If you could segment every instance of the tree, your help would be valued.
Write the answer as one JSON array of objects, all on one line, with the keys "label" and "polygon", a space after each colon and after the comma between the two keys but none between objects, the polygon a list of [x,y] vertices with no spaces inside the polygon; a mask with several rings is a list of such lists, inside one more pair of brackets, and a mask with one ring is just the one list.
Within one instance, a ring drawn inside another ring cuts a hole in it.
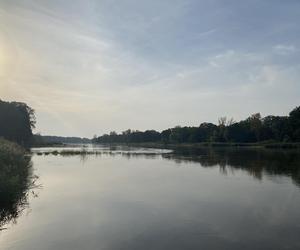
[{"label": "tree", "polygon": [[290,112],[289,117],[289,124],[291,129],[290,132],[291,137],[293,141],[300,141],[300,106],[298,107],[297,107],[293,110]]},{"label": "tree", "polygon": [[262,124],[261,117],[260,113],[257,113],[252,115],[247,119],[250,124],[250,127],[253,132],[254,132],[256,139],[256,141],[260,141],[260,137]]},{"label": "tree", "polygon": [[35,128],[35,124],[36,122],[34,110],[24,103],[18,102],[5,102],[0,100],[0,136],[23,145],[28,145],[31,140],[33,135],[32,133],[32,129]]},{"label": "tree", "polygon": [[227,141],[227,131],[226,127],[227,123],[227,117],[220,117],[218,120],[218,141],[224,142]]},{"label": "tree", "polygon": [[168,130],[163,130],[161,133],[161,139],[163,143],[169,143],[170,141],[170,136],[172,131],[170,130],[172,129],[166,129]]},{"label": "tree", "polygon": [[285,141],[289,139],[288,132],[288,117],[286,116],[268,116],[262,119],[262,135],[261,135],[263,140]]},{"label": "tree", "polygon": [[233,118],[229,119],[222,117],[218,119],[218,125],[211,123],[203,123],[198,127],[184,127],[178,126],[164,130],[160,133],[154,130],[146,130],[145,132],[130,130],[131,129],[124,131],[121,135],[111,131],[110,135],[104,135],[97,138],[96,142],[152,142],[175,143],[189,143],[212,142],[229,142],[248,143],[259,142],[264,140],[285,141],[300,141],[300,106],[291,112],[289,117],[285,116],[268,116],[264,118],[258,113],[252,115],[246,119],[239,122],[234,122]]}]

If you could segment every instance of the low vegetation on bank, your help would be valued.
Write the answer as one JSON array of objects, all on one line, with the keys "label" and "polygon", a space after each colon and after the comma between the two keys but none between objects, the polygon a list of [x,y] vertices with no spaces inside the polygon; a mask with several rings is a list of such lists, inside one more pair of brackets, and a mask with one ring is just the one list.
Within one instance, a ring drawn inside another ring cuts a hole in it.
[{"label": "low vegetation on bank", "polygon": [[26,158],[26,150],[21,146],[16,143],[0,138],[0,166],[5,166],[10,167],[15,166],[19,166],[23,164],[27,161]]},{"label": "low vegetation on bank", "polygon": [[24,148],[17,144],[0,138],[0,231],[4,224],[18,217],[19,213],[21,213],[24,208],[27,204],[28,190],[34,186],[36,177],[32,173],[31,159],[27,152]]}]

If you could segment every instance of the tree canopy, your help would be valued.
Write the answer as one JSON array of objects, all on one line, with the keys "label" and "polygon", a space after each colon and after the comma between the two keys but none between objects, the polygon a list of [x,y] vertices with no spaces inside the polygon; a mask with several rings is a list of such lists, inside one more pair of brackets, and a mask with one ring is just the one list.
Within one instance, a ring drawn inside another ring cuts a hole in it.
[{"label": "tree canopy", "polygon": [[211,123],[203,123],[196,127],[183,127],[177,126],[173,128],[169,128],[160,132],[153,130],[147,130],[143,132],[131,130],[127,130],[119,134],[112,132],[93,139],[93,142],[98,143],[128,143],[151,142],[174,143],[190,143],[213,142],[253,143],[265,141],[284,142],[300,142],[300,107],[297,107],[290,112],[289,116],[271,116],[261,117],[260,113],[253,114],[246,119],[239,122],[234,122],[232,118],[228,119],[224,117],[219,118],[218,125]]},{"label": "tree canopy", "polygon": [[24,103],[20,102],[6,102],[0,100],[0,136],[8,140],[14,141],[22,145],[26,145],[30,143],[33,135],[32,130],[35,126],[35,115],[34,110]]}]

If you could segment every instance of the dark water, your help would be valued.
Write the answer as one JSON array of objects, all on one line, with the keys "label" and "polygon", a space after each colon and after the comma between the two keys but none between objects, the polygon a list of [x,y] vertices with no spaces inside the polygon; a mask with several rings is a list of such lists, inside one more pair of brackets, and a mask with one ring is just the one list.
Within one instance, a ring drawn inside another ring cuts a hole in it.
[{"label": "dark water", "polygon": [[[0,234],[0,250],[75,250],[122,249],[126,250],[145,249],[261,249],[300,249],[300,153],[293,151],[242,150],[183,150],[172,152],[157,150],[130,150],[121,148],[107,149],[98,149],[98,154],[82,156],[41,155],[33,154],[28,172],[34,170],[30,176],[38,175],[35,185],[15,191],[24,194],[14,204],[15,211],[10,207],[5,207],[0,202],[0,208],[5,217],[0,217],[2,230]],[[24,175],[25,180],[30,175]]]}]

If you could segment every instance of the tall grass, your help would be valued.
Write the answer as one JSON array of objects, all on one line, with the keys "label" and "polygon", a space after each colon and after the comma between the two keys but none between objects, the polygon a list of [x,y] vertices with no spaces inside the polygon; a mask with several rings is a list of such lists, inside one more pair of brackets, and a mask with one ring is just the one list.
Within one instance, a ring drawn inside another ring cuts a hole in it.
[{"label": "tall grass", "polygon": [[0,229],[5,224],[12,220],[16,219],[27,204],[28,191],[34,184],[34,177],[32,173],[31,160],[30,156],[26,154],[26,150],[20,146],[16,144],[0,138]]}]

